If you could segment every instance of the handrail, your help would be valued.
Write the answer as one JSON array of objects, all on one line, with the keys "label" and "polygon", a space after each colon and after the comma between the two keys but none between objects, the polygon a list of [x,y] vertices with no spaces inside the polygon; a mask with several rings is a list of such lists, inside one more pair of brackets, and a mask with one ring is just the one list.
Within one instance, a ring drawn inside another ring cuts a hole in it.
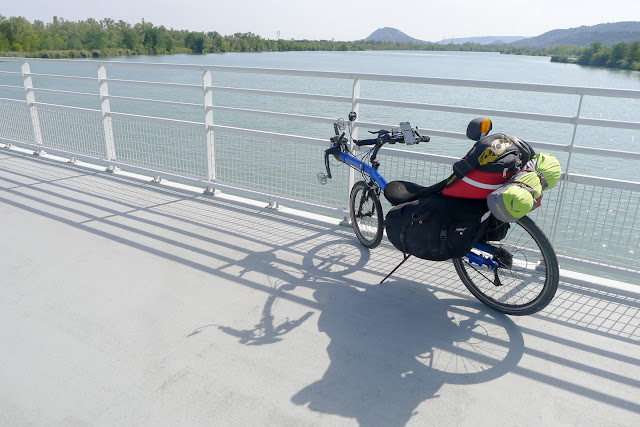
[{"label": "handrail", "polygon": [[[26,100],[0,99],[2,103],[15,105],[5,121],[18,116],[21,121],[0,131],[0,142],[31,147],[39,151],[46,150],[128,169],[185,180],[211,188],[230,189],[255,197],[261,195],[293,205],[334,213],[344,213],[342,202],[321,203],[306,195],[309,190],[286,193],[291,177],[285,177],[282,190],[261,184],[249,189],[243,180],[217,179],[216,167],[230,169],[229,174],[246,174],[239,165],[246,160],[242,153],[227,154],[228,146],[216,150],[217,134],[221,142],[232,136],[240,139],[286,142],[288,149],[298,150],[304,156],[322,149],[328,144],[325,140],[294,135],[221,126],[214,122],[214,112],[240,113],[285,120],[294,120],[332,125],[336,118],[305,114],[301,111],[285,112],[217,105],[215,94],[225,93],[251,97],[276,97],[317,102],[348,103],[354,112],[362,105],[481,116],[485,115],[572,126],[573,139],[560,142],[529,141],[535,148],[569,153],[566,170],[557,191],[550,197],[555,206],[546,218],[567,219],[562,201],[569,199],[568,207],[581,202],[585,185],[592,198],[580,206],[587,211],[600,203],[604,195],[627,201],[629,206],[617,207],[628,216],[618,219],[616,210],[608,211],[600,221],[615,220],[617,237],[610,241],[615,245],[636,245],[629,235],[629,229],[636,233],[638,221],[633,220],[636,199],[640,198],[640,183],[575,174],[569,169],[571,156],[578,154],[617,158],[634,161],[640,160],[640,152],[601,149],[576,145],[576,130],[582,126],[640,131],[640,122],[582,117],[580,113],[584,96],[640,99],[640,90],[616,89],[377,74],[208,65],[142,63],[113,61],[0,58],[21,65],[21,72],[0,71],[0,76],[21,76],[25,86],[0,85],[0,89],[25,90]],[[576,115],[562,115],[371,98],[359,96],[362,81],[390,82],[560,94],[580,97]],[[215,73],[273,74],[287,76],[352,80],[351,96],[216,85]],[[108,78],[107,71],[111,67],[119,67],[194,71],[202,74],[201,84]],[[204,121],[187,121],[112,111],[109,101],[145,103],[203,111]],[[116,84],[202,92],[202,103],[186,102],[109,94],[108,86]],[[416,164],[433,169],[429,164],[452,165],[458,158],[390,148],[383,153],[411,170]],[[35,73],[30,72],[29,63],[71,64],[98,68],[97,77],[88,77]],[[39,93],[96,98],[100,99],[100,109],[94,109],[38,102],[34,95]],[[33,78],[76,81],[96,84],[96,91],[92,93],[34,87]],[[353,125],[354,135],[359,128],[375,130],[397,126],[367,121],[365,113]],[[467,139],[463,132],[421,128],[422,133],[435,137]],[[76,148],[79,144],[60,145],[67,131],[74,137],[86,137],[93,146]],[[259,155],[267,161],[282,157],[275,145]],[[584,222],[582,233],[586,239],[599,239],[597,230],[589,231],[590,222]],[[190,144],[183,156],[178,146],[171,146],[173,140]],[[550,238],[567,233],[554,222]],[[573,260],[573,253],[560,250],[558,256]],[[632,274],[638,274],[640,264],[633,258]],[[55,109],[78,113],[55,116]],[[618,267],[624,264],[625,257],[617,255]],[[344,183],[347,187],[354,181],[350,176]],[[584,216],[583,210],[571,215]],[[88,115],[99,119],[85,120]],[[102,143],[102,150],[94,147]],[[156,144],[160,151],[154,154]]]},{"label": "handrail", "polygon": [[[98,80],[97,77],[70,76],[66,75],[38,74],[40,73],[25,73],[21,76],[26,77],[36,77],[48,79],[57,79],[68,80],[85,81],[94,83]],[[20,73],[17,74],[20,75]]]},{"label": "handrail", "polygon": [[205,86],[205,89],[210,89],[219,92],[232,93],[248,95],[270,96],[292,98],[315,100],[319,101],[340,102],[351,102],[351,98],[345,96],[327,95],[313,94],[294,92],[279,91],[258,89],[235,88],[231,87],[215,86]]},{"label": "handrail", "polygon": [[40,106],[48,108],[64,110],[71,111],[81,111],[87,113],[99,115],[101,110],[80,107],[55,104],[39,102],[35,102],[31,104],[34,106]]},{"label": "handrail", "polygon": [[268,111],[247,109],[233,107],[215,106],[209,106],[204,110],[209,111],[219,111],[236,112],[248,114],[252,114],[269,117],[301,120],[306,121],[320,123],[333,124],[336,119],[334,118],[321,117],[298,114],[285,113]]},{"label": "handrail", "polygon": [[636,182],[625,180],[596,177],[579,174],[568,174],[568,178],[569,182],[587,185],[594,185],[606,188],[627,190],[635,192],[640,192],[640,182]]},{"label": "handrail", "polygon": [[198,128],[202,129],[203,125],[199,122],[186,121],[182,120],[173,119],[139,115],[127,113],[115,112],[110,112],[109,115],[113,118],[121,118],[152,122],[164,124],[168,124]]},{"label": "handrail", "polygon": [[143,81],[120,79],[114,79],[108,78],[103,80],[108,83],[125,84],[145,86],[160,87],[175,88],[193,90],[203,90],[202,85],[187,84],[179,83],[158,82],[150,81]]},{"label": "handrail", "polygon": [[[23,105],[27,105],[27,101],[23,99],[24,100],[20,100],[8,98],[0,98],[0,102],[13,103]],[[20,88],[23,90],[24,90],[24,88]]]},{"label": "handrail", "polygon": [[74,96],[94,98],[98,98],[100,95],[93,93],[89,93],[69,91],[63,90],[48,89],[40,88],[29,88],[28,91],[54,94],[69,95]]},{"label": "handrail", "polygon": [[160,100],[152,99],[130,97],[107,95],[102,97],[105,99],[122,101],[131,102],[137,102],[153,104],[184,107],[199,109],[203,109],[204,108],[202,104],[187,103],[175,101]]},{"label": "handrail", "polygon": [[365,98],[359,98],[356,100],[362,104],[391,107],[404,108],[422,110],[459,113],[465,114],[498,116],[508,118],[516,118],[520,119],[569,124],[573,123],[574,118],[570,116],[560,116],[554,115],[511,111],[463,107],[411,102],[386,100]]},{"label": "handrail", "polygon": [[640,130],[640,123],[632,122],[609,120],[598,119],[584,118],[579,118],[573,121],[575,124],[582,125],[604,127],[610,127],[624,129],[636,130]]}]

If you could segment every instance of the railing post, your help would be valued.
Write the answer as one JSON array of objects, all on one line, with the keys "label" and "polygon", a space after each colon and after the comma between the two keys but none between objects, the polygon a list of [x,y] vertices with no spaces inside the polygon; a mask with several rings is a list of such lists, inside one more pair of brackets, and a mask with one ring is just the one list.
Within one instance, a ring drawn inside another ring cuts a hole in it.
[{"label": "railing post", "polygon": [[[38,145],[43,145],[42,131],[39,118],[38,111],[35,105],[35,95],[33,89],[33,84],[32,79],[29,74],[31,73],[28,62],[23,62],[21,69],[26,97],[27,104],[29,111],[34,134],[34,142]],[[33,153],[39,155],[44,154],[44,150],[38,150]]]},{"label": "railing post", "polygon": [[[212,183],[214,183],[216,179],[215,148],[213,107],[213,99],[212,76],[211,71],[205,70],[202,77],[203,85],[204,122],[205,132],[205,142],[207,150],[207,180]],[[216,190],[213,186],[208,186],[205,190],[205,194],[215,195],[220,190]]]},{"label": "railing post", "polygon": [[[357,101],[360,96],[360,79],[354,79],[352,89],[352,104],[351,111],[355,112],[358,117],[359,115],[359,102]],[[349,168],[348,185],[347,197],[346,198],[348,208],[348,203],[352,189],[355,183],[355,171],[353,168]],[[354,127],[350,129],[352,138],[350,142],[350,150],[353,151],[354,149],[354,145],[352,139],[357,139],[358,129],[355,123],[348,122],[348,125]],[[351,222],[350,216],[346,216],[343,221],[343,224],[349,225]],[[355,120],[359,120],[359,116],[358,118]]]},{"label": "railing post", "polygon": [[577,113],[574,119],[574,128],[571,143],[569,147],[567,163],[563,178],[561,182],[560,193],[554,215],[555,221],[553,221],[553,226],[550,238],[551,243],[554,244],[556,239],[557,230],[559,226],[560,220],[561,210],[567,190],[568,182],[568,178],[572,155],[574,151],[576,135],[578,126],[578,120],[580,117],[584,94],[580,94],[579,104],[578,106]]},{"label": "railing post", "polygon": [[[105,138],[106,150],[106,156],[108,161],[116,161],[115,141],[113,131],[112,119],[110,115],[110,106],[106,70],[102,64],[98,69],[98,73],[99,91],[102,117],[103,129]],[[110,165],[107,170],[112,172],[116,170],[115,166]]]}]

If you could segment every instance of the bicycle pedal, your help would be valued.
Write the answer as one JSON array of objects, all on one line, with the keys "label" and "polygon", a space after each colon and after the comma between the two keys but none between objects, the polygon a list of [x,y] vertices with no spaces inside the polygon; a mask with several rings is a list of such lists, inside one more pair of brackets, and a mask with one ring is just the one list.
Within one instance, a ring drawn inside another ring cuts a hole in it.
[{"label": "bicycle pedal", "polygon": [[328,182],[328,178],[326,174],[322,172],[319,172],[317,175],[317,179],[320,184],[322,185],[326,185]]}]

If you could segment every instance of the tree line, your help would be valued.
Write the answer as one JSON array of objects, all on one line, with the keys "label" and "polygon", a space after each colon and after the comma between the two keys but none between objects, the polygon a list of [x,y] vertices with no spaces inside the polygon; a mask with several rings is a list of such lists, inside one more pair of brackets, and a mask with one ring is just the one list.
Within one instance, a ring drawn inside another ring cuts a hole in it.
[{"label": "tree line", "polygon": [[600,42],[591,43],[590,47],[582,48],[576,48],[572,51],[552,55],[551,62],[577,63],[581,65],[640,71],[640,40],[628,43],[622,42],[617,43],[612,46],[605,46]]},{"label": "tree line", "polygon": [[169,29],[143,21],[132,25],[126,22],[106,18],[98,21],[91,18],[84,21],[69,21],[55,16],[50,24],[37,20],[32,23],[22,17],[6,18],[0,15],[0,53],[31,57],[98,57],[107,56],[188,53],[200,54],[204,53],[285,51],[320,51],[385,50],[441,50],[476,51],[499,51],[494,47],[489,47],[475,43],[468,43],[464,45],[442,45],[434,43],[421,44],[369,41],[289,40],[277,40],[265,39],[252,33],[240,33],[224,36],[215,31],[209,32],[198,32]]},{"label": "tree line", "polygon": [[553,62],[577,62],[578,64],[640,70],[640,42],[620,43],[607,47],[598,42],[587,48],[567,45],[546,47],[540,49],[516,48],[508,44],[483,45],[478,43],[453,44],[388,42],[376,41],[281,40],[265,39],[252,33],[239,33],[224,36],[215,31],[208,32],[168,29],[143,20],[133,25],[124,21],[105,18],[99,21],[91,18],[83,21],[69,21],[55,16],[50,24],[37,20],[32,23],[22,17],[5,17],[0,14],[0,56],[13,56],[59,58],[94,57],[188,53],[200,54],[207,53],[242,52],[333,51],[394,50],[498,52],[506,54],[551,56]]},{"label": "tree line", "polygon": [[224,36],[215,31],[209,32],[198,32],[169,29],[143,21],[132,25],[126,22],[106,18],[98,21],[91,18],[84,21],[69,21],[55,16],[50,24],[37,20],[32,23],[22,17],[14,17],[6,18],[0,15],[0,52],[33,57],[44,57],[111,56],[144,54],[203,53],[283,51],[350,50],[459,50],[468,51],[497,51],[473,42],[461,46],[453,45],[399,43],[366,41],[347,42],[322,40],[275,40],[265,39],[252,33],[240,33]]},{"label": "tree line", "polygon": [[617,43],[610,47],[603,46],[601,42],[592,43],[590,47],[584,50],[584,51],[577,61],[578,64],[585,65],[624,69],[640,71],[640,41],[635,41],[630,43]]}]

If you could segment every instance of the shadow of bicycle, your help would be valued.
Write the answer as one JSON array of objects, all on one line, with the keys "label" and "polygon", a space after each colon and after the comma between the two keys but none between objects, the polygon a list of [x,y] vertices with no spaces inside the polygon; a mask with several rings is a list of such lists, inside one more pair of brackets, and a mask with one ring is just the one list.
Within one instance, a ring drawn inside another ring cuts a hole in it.
[{"label": "shadow of bicycle", "polygon": [[259,256],[262,265],[256,266],[256,260],[244,260],[243,265],[259,269],[275,279],[273,290],[265,303],[260,322],[251,330],[237,330],[223,325],[219,329],[238,338],[240,343],[247,345],[261,345],[275,343],[312,316],[312,311],[292,320],[281,313],[274,313],[275,302],[283,294],[302,286],[313,290],[313,296],[320,310],[318,329],[332,340],[327,348],[330,364],[321,378],[301,390],[292,397],[292,402],[319,412],[357,419],[360,425],[403,425],[410,419],[421,402],[437,396],[437,392],[443,384],[469,384],[490,381],[503,375],[516,367],[523,353],[523,338],[515,324],[508,317],[489,310],[474,300],[452,299],[439,300],[424,286],[404,280],[376,285],[361,283],[350,275],[362,270],[370,260],[368,251],[349,238],[325,243],[306,253],[301,265],[288,265],[274,257]]}]

